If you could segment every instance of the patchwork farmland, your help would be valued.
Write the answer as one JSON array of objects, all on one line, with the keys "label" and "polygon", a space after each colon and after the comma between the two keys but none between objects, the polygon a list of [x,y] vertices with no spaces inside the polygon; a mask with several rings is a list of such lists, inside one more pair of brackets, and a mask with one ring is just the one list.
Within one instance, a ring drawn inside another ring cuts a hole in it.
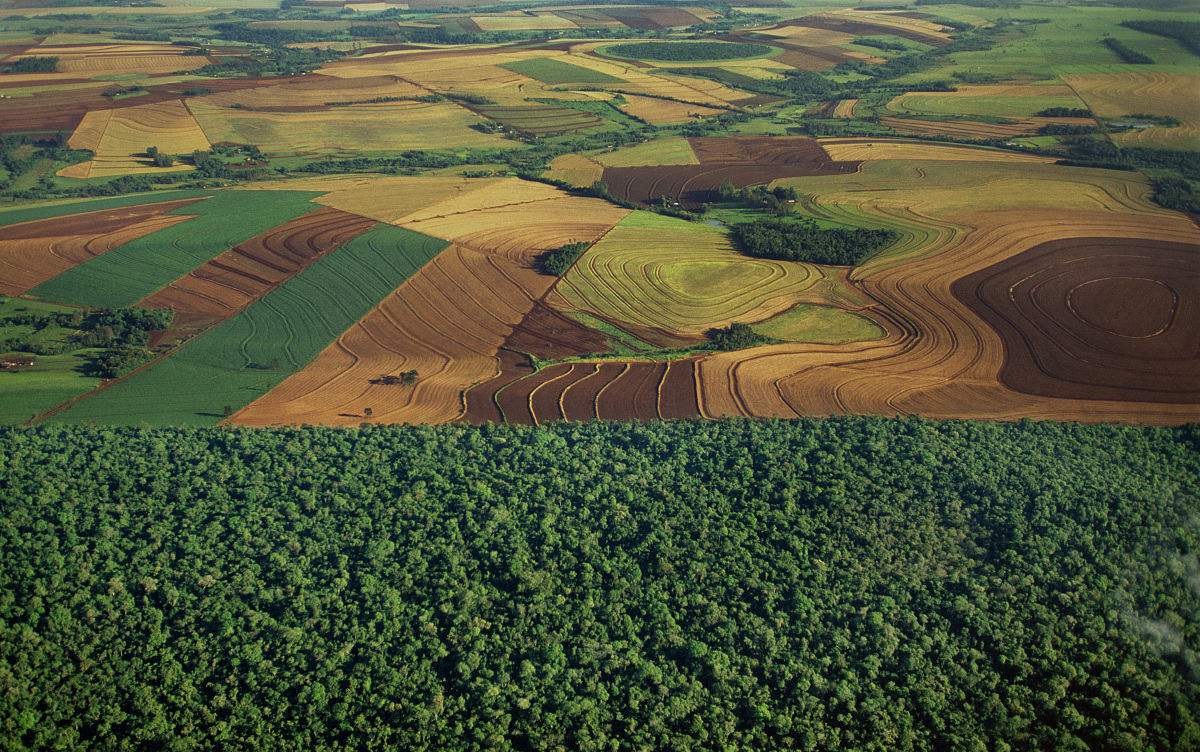
[{"label": "patchwork farmland", "polygon": [[[1038,25],[949,9],[943,14],[829,7],[697,32],[721,15],[700,7],[554,7],[534,11],[434,9],[415,21],[325,19],[324,5],[309,5],[318,18],[252,22],[236,44],[190,41],[167,44],[68,32],[5,47],[0,63],[0,131],[14,133],[12,191],[76,191],[0,210],[0,295],[79,312],[137,308],[170,310],[170,324],[152,333],[138,367],[109,380],[71,379],[59,403],[37,401],[33,421],[354,425],[364,422],[511,422],[865,413],[1008,419],[1022,417],[1169,423],[1197,418],[1193,355],[1181,342],[1196,293],[1186,260],[1200,241],[1186,210],[1196,118],[1185,93],[1200,76],[1170,41],[1112,23],[1114,37],[1162,62],[1114,65],[1105,44],[1076,51],[1059,70],[984,66],[990,47],[1019,53],[1036,35],[1066,33],[1067,10]],[[750,252],[742,239],[751,225],[842,238],[883,232],[886,242],[851,263]],[[292,38],[290,58],[267,55],[252,40],[274,34]],[[70,200],[109,184],[140,189],[136,196]],[[342,8],[357,15],[409,11],[354,2]],[[314,57],[300,73],[278,67],[279,59]],[[740,345],[718,345],[720,332],[743,326]]]}]

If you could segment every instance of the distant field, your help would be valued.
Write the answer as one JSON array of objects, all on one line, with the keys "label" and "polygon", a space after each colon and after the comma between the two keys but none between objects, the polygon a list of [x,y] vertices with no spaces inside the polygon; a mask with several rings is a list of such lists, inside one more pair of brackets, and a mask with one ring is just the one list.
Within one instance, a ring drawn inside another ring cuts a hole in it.
[{"label": "distant field", "polygon": [[188,343],[169,358],[85,400],[55,418],[56,422],[183,424],[213,424],[225,417],[227,407],[234,411],[263,394],[306,363],[443,248],[446,242],[403,229],[381,225],[317,260],[312,265],[224,323]]},{"label": "distant field", "polygon": [[551,58],[534,58],[503,64],[501,67],[548,84],[620,83],[621,79],[598,71],[585,68]]},{"label": "distant field", "polygon": [[582,131],[605,126],[606,121],[595,114],[566,107],[534,104],[513,106],[487,105],[477,106],[477,110],[488,117],[511,128],[535,135],[552,135]]},{"label": "distant field", "polygon": [[907,93],[893,99],[887,106],[891,112],[907,114],[945,115],[1017,118],[1030,117],[1045,109],[1053,107],[1079,108],[1084,105],[1070,88],[1062,85],[1020,85],[999,84],[995,85],[962,85],[953,92],[921,92]]},{"label": "distant field", "polygon": [[178,214],[194,215],[195,218],[133,241],[77,266],[31,290],[30,294],[44,299],[98,307],[115,307],[132,305],[224,251],[265,230],[293,219],[311,210],[316,193],[293,191],[230,191],[218,191],[213,197],[177,210]]},{"label": "distant field", "polygon": [[80,213],[137,205],[146,203],[159,202],[210,195],[212,193],[199,190],[167,190],[148,193],[139,193],[113,197],[78,200],[53,201],[22,208],[0,210],[0,226]]},{"label": "distant field", "polygon": [[713,61],[761,57],[773,53],[776,49],[766,44],[719,42],[685,41],[659,41],[655,42],[622,43],[602,48],[602,53],[625,59],[681,62],[692,61]]},{"label": "distant field", "polygon": [[688,140],[682,137],[667,137],[632,146],[620,148],[613,151],[591,155],[592,159],[607,167],[629,167],[671,165],[700,164]]}]

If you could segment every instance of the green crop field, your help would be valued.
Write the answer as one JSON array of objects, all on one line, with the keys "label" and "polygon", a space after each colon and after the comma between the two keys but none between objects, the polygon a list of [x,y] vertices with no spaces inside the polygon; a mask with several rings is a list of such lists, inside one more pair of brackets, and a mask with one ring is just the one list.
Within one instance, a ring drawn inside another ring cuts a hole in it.
[{"label": "green crop field", "polygon": [[500,66],[509,70],[548,84],[620,83],[621,79],[600,72],[550,58],[536,58],[504,64]]},{"label": "green crop field", "polygon": [[175,210],[175,214],[196,215],[192,219],[135,240],[77,266],[31,290],[30,295],[48,300],[98,307],[116,307],[132,305],[226,250],[273,227],[296,218],[316,208],[310,201],[317,193],[294,191],[222,191],[201,202]]},{"label": "green crop field", "polygon": [[404,229],[380,225],[320,259],[233,318],[188,343],[167,359],[73,406],[53,420],[73,423],[136,424],[210,424],[220,421],[227,409],[238,409],[261,396],[307,362],[446,246],[446,242]]},{"label": "green crop field", "polygon": [[713,61],[762,57],[775,53],[779,49],[765,44],[721,42],[715,41],[651,41],[612,45],[601,50],[604,54],[619,58],[675,62],[700,61]]},{"label": "green crop field", "polygon": [[784,341],[835,344],[872,340],[881,338],[886,334],[878,325],[863,316],[831,306],[803,304],[753,326],[755,332],[764,336]]}]

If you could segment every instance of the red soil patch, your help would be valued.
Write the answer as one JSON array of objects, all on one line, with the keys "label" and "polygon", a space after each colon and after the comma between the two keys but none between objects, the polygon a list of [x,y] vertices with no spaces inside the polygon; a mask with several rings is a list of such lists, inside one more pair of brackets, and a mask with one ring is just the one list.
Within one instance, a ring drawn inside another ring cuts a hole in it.
[{"label": "red soil patch", "polygon": [[529,353],[541,358],[550,359],[604,352],[608,349],[607,339],[597,331],[588,328],[539,301],[516,327],[506,341],[504,347],[518,352]]},{"label": "red soil patch", "polygon": [[510,384],[535,372],[526,356],[517,352],[502,349],[497,355],[499,362],[499,373],[494,377],[466,391],[464,420],[475,425],[490,422],[503,422],[505,418],[497,403],[497,394]]},{"label": "red soil patch", "polygon": [[50,91],[31,96],[0,99],[0,133],[72,131],[88,111],[122,108],[157,103],[180,98],[185,90],[201,88],[216,92],[258,87],[291,80],[287,78],[257,79],[203,79],[149,86],[145,95],[114,100],[104,96],[101,89]]},{"label": "red soil patch", "polygon": [[1000,381],[1020,392],[1057,397],[1187,404],[1200,402],[1200,275],[1200,245],[1119,238],[1074,238],[1044,243],[956,282],[951,290],[1000,334],[1006,351]]},{"label": "red soil patch", "polygon": [[376,221],[330,208],[322,208],[263,233],[223,253],[143,300],[140,305],[153,308],[169,308],[177,312],[172,332],[203,328],[230,317],[306,267],[318,258],[374,226]]},{"label": "red soil patch", "polygon": [[699,417],[696,383],[696,359],[669,361],[667,370],[659,390],[658,405],[659,418],[673,419]]},{"label": "red soil patch", "polygon": [[182,215],[167,215],[171,211],[200,199],[190,198],[78,214],[10,225],[0,228],[0,294],[12,295],[21,294],[83,262],[142,236],[190,218]]},{"label": "red soil patch", "polygon": [[598,414],[602,419],[623,420],[643,420],[658,418],[658,390],[666,371],[667,363],[637,362],[627,363],[627,368],[603,390],[596,400]]},{"label": "red soil patch", "polygon": [[714,199],[719,186],[728,181],[740,187],[764,183],[778,178],[855,172],[860,162],[835,162],[815,140],[807,137],[701,137],[688,139],[701,164],[695,165],[604,168],[603,179],[613,194],[626,200],[650,204],[665,196],[682,204],[693,206]]}]

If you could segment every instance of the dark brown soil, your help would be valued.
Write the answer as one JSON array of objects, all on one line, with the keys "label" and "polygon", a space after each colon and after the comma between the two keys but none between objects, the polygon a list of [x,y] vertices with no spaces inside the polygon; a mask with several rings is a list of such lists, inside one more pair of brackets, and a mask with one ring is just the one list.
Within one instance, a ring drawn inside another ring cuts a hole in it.
[{"label": "dark brown soil", "polygon": [[608,349],[607,339],[600,333],[582,325],[539,301],[516,327],[505,342],[505,348],[534,355],[541,358],[550,359],[601,353]]},{"label": "dark brown soil", "polygon": [[1028,393],[1058,397],[1170,403],[1200,403],[1200,255],[1200,245],[1117,238],[1076,238],[1042,244],[992,267],[963,278],[952,286],[953,293],[988,322],[1002,337],[1006,356],[999,378],[1011,388]]},{"label": "dark brown soil", "polygon": [[673,419],[699,417],[699,413],[695,379],[696,359],[670,361],[661,386],[659,397],[659,417],[666,419]]},{"label": "dark brown soil", "polygon": [[727,181],[741,187],[769,182],[776,178],[848,173],[858,170],[859,162],[835,162],[815,140],[807,137],[704,137],[688,139],[701,163],[696,165],[605,168],[602,178],[614,196],[645,204],[656,203],[664,197],[690,207],[715,199],[718,188]]}]

